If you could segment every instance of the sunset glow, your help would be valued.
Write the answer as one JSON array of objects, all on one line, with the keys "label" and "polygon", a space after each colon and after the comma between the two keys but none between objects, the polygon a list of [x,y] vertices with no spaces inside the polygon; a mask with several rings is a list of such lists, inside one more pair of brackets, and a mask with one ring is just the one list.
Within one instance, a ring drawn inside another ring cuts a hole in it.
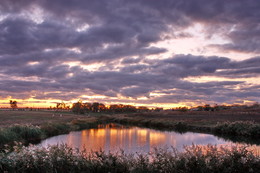
[{"label": "sunset glow", "polygon": [[139,1],[134,0],[118,2],[114,0],[106,1],[86,1],[66,2],[59,0],[54,2],[48,1],[34,1],[18,2],[4,0],[0,5],[0,107],[9,107],[9,100],[16,100],[19,107],[47,107],[54,106],[59,102],[63,102],[69,105],[80,100],[84,102],[100,102],[107,105],[114,104],[128,104],[139,106],[172,108],[182,106],[194,106],[204,104],[252,104],[260,101],[260,34],[259,11],[260,3],[254,0],[246,1],[209,1],[205,0],[193,1],[178,1],[164,0]]}]

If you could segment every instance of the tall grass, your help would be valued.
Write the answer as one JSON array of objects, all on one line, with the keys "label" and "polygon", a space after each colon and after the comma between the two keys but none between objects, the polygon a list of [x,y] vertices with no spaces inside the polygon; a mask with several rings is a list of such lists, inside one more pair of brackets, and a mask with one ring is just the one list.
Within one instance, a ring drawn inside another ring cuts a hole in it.
[{"label": "tall grass", "polygon": [[25,143],[29,142],[38,141],[42,139],[44,135],[43,131],[38,126],[26,125],[14,125],[4,129],[0,129],[0,147],[4,145],[5,144],[9,144],[14,142],[15,141],[21,141]]},{"label": "tall grass", "polygon": [[108,172],[115,173],[153,173],[162,172],[166,173],[170,172],[187,173],[209,173],[228,173],[232,172],[241,173],[250,172],[255,173],[260,170],[260,157],[255,155],[245,147],[237,147],[237,146],[230,148],[218,147],[210,145],[206,146],[195,146],[195,145],[185,148],[184,152],[180,153],[174,149],[154,149],[151,153],[145,154],[125,154],[123,151],[118,153],[106,153],[102,151],[96,152],[89,152],[76,150],[64,145],[57,146],[57,145],[46,148],[28,147],[30,148],[21,147],[23,148],[16,147],[12,153],[0,153],[0,172],[8,171],[9,172],[46,172],[50,173],[63,172],[75,172],[98,173]]},{"label": "tall grass", "polygon": [[66,123],[46,123],[48,124],[44,124],[41,126],[41,130],[45,133],[46,137],[47,135],[48,137],[57,135],[62,134],[68,133],[72,130],[74,129],[68,124]]},{"label": "tall grass", "polygon": [[257,124],[252,122],[246,121],[248,122],[237,121],[235,122],[229,122],[219,123],[214,127],[213,131],[217,134],[224,134],[238,136],[242,136],[256,138],[260,138],[260,124]]},{"label": "tall grass", "polygon": [[99,124],[102,124],[102,122],[100,122],[96,119],[93,121],[86,120],[82,119],[76,119],[71,121],[71,125],[78,130],[93,128],[97,127]]},{"label": "tall grass", "polygon": [[6,144],[14,144],[15,141],[20,142],[24,143],[22,144],[36,143],[45,138],[62,134],[68,133],[71,131],[75,130],[79,130],[97,127],[98,126],[98,122],[97,121],[93,121],[89,122],[88,120],[73,120],[72,122],[68,123],[50,123],[42,124],[41,126],[25,125],[15,125],[4,128],[0,128],[0,149]]},{"label": "tall grass", "polygon": [[18,135],[14,132],[8,129],[0,129],[0,148],[5,144],[10,143],[19,139]]},{"label": "tall grass", "polygon": [[26,125],[20,126],[22,125],[16,125],[9,127],[9,129],[8,130],[15,133],[19,136],[19,138],[26,140],[37,140],[41,139],[43,135],[43,131],[38,126]]}]

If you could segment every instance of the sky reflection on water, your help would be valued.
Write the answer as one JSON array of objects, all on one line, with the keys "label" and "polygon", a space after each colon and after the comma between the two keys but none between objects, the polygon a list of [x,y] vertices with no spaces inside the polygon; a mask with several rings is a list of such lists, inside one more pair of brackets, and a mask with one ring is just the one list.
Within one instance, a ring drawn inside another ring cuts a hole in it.
[{"label": "sky reflection on water", "polygon": [[[180,151],[182,150],[184,145],[190,145],[194,144],[201,145],[205,145],[209,144],[216,145],[233,145],[234,143],[226,141],[222,139],[212,135],[199,133],[195,133],[189,132],[182,134],[176,132],[170,131],[160,131],[146,128],[132,127],[128,127],[113,125],[107,125],[105,126],[101,126],[96,129],[89,129],[80,131],[72,132],[68,134],[64,135],[55,136],[42,141],[39,145],[45,147],[49,145],[61,144],[63,143],[68,145],[74,148],[78,148],[81,150],[85,148],[88,151],[97,151],[101,149],[107,152],[109,151],[114,152],[118,151],[122,148],[126,153],[147,152],[152,151],[154,147],[166,148],[172,146]],[[259,146],[257,146],[257,150],[259,150]]]}]

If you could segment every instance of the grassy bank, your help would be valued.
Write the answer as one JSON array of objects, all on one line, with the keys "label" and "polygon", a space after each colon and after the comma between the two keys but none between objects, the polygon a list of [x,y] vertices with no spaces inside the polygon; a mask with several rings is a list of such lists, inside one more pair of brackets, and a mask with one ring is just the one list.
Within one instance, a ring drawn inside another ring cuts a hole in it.
[{"label": "grassy bank", "polygon": [[193,132],[197,132],[213,134],[217,136],[222,137],[226,139],[229,139],[235,142],[242,142],[254,144],[260,144],[260,123],[255,122],[251,121],[236,121],[232,122],[226,121],[214,122],[205,120],[201,121],[190,121],[187,119],[175,120],[177,119],[171,118],[155,117],[147,115],[145,116],[122,115],[120,116],[103,116],[103,121],[128,125],[145,127],[162,130],[173,130],[181,133],[189,131]]},{"label": "grassy bank", "polygon": [[66,123],[53,123],[53,122],[41,124],[40,126],[30,125],[17,125],[19,124],[8,126],[10,127],[5,127],[0,129],[0,148],[2,148],[6,144],[12,145],[16,142],[20,142],[23,144],[36,143],[43,139],[53,136],[68,133],[71,131],[82,130],[82,129],[93,128],[97,127],[100,122],[95,118],[91,117],[87,118],[81,119],[75,119],[70,122]]},{"label": "grassy bank", "polygon": [[22,147],[15,147],[13,153],[0,153],[0,172],[46,172],[50,173],[63,172],[73,172],[100,173],[104,172],[119,173],[135,173],[164,172],[166,173],[171,172],[194,173],[205,173],[209,172],[216,173],[227,173],[232,172],[241,173],[250,172],[255,173],[260,170],[260,157],[255,155],[244,147],[234,147],[230,149],[224,148],[219,148],[209,145],[204,147],[198,146],[193,146],[185,148],[184,152],[179,153],[173,149],[156,149],[152,152],[148,154],[127,155],[122,152],[113,154],[100,151],[101,152],[93,152],[89,153],[72,149],[65,145],[55,146],[47,148],[38,148],[34,147],[29,149]]}]

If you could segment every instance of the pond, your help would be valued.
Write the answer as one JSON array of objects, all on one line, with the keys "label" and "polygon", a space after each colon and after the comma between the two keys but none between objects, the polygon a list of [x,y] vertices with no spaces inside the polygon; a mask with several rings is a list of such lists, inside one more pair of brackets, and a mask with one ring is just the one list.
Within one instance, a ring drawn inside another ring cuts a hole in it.
[{"label": "pond", "polygon": [[[183,134],[172,131],[161,131],[152,129],[135,127],[129,127],[120,125],[112,124],[108,125],[101,125],[97,128],[71,132],[68,134],[56,136],[44,140],[38,145],[41,146],[46,147],[49,145],[62,144],[66,144],[73,148],[77,148],[81,150],[85,148],[88,151],[98,151],[101,149],[106,152],[116,152],[121,150],[121,149],[125,151],[125,153],[134,153],[138,152],[145,153],[152,151],[155,147],[164,148],[168,148],[172,146],[182,152],[184,144],[186,147],[193,144],[200,145],[206,145],[210,144],[215,145],[229,145],[227,146],[235,145],[235,143],[219,138],[213,135],[207,134],[188,132]],[[258,153],[260,150],[260,146],[254,145],[250,147]]]}]

